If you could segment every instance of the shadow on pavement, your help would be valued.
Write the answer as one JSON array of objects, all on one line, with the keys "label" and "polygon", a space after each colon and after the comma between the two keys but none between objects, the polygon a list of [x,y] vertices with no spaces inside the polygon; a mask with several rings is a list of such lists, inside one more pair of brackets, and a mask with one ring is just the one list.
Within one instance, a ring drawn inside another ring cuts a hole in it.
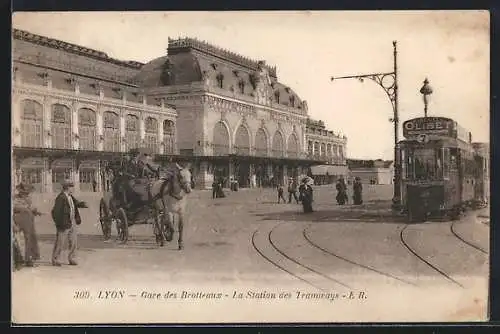
[{"label": "shadow on pavement", "polygon": [[[98,235],[82,234],[78,234],[78,247],[79,251],[87,251],[91,252],[97,249],[158,249],[154,236],[149,237],[151,238],[143,237],[136,237],[130,238],[126,244],[123,244],[118,241],[116,241],[114,235],[109,242],[105,242],[102,236]],[[48,243],[54,243],[55,239],[55,234],[39,234],[38,237],[39,242]]]},{"label": "shadow on pavement", "polygon": [[335,204],[325,210],[320,206],[316,208],[314,212],[306,214],[302,212],[300,206],[297,207],[297,211],[291,211],[267,213],[253,214],[263,220],[305,221],[320,222],[326,223],[329,222],[337,222],[350,221],[368,223],[393,223],[398,224],[407,223],[406,216],[399,215],[393,213],[390,207],[392,201],[382,200],[374,200],[362,205],[357,206],[349,205],[340,206]]}]

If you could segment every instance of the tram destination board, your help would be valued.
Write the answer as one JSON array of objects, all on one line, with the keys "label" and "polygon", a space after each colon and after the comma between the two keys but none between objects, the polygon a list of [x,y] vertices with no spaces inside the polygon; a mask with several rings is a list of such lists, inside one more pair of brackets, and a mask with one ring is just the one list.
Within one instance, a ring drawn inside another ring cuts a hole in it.
[{"label": "tram destination board", "polygon": [[403,136],[406,138],[414,137],[425,134],[432,135],[437,135],[449,137],[462,140],[468,142],[471,140],[470,133],[464,129],[455,121],[449,118],[439,117],[422,117],[408,120],[403,123]]}]

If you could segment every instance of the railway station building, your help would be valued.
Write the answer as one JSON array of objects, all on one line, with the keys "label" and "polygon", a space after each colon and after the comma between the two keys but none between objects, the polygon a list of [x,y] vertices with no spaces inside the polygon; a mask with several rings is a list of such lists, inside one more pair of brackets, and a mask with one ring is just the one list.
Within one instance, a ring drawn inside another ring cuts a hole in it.
[{"label": "railway station building", "polygon": [[145,64],[133,61],[124,61],[111,58],[103,52],[19,30],[13,29],[13,78],[12,107],[13,179],[15,184],[22,180],[34,184],[38,192],[58,192],[62,179],[73,178],[77,191],[103,190],[109,181],[102,167],[109,161],[136,147],[147,147],[156,152],[158,161],[165,164],[169,161],[190,162],[197,187],[209,188],[216,177],[235,178],[243,188],[285,183],[287,177],[306,173],[309,167],[331,161],[344,162],[346,138],[341,138],[326,130],[311,132],[307,103],[296,94],[291,87],[279,82],[275,67],[267,65],[265,61],[257,61],[192,38],[169,39],[167,53]]}]

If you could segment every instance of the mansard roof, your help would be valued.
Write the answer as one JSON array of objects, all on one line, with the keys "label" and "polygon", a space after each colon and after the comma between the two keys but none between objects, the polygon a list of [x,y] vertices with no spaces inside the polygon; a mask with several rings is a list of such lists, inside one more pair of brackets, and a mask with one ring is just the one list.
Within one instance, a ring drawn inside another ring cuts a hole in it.
[{"label": "mansard roof", "polygon": [[146,88],[179,85],[185,85],[195,82],[208,81],[210,86],[219,88],[219,80],[222,79],[222,91],[235,96],[241,95],[252,96],[256,95],[256,86],[258,78],[258,71],[260,67],[265,68],[269,74],[273,94],[272,98],[274,103],[291,106],[292,103],[295,108],[303,109],[303,102],[297,94],[291,88],[277,81],[276,68],[266,65],[265,61],[258,61],[250,59],[232,52],[192,38],[176,39],[168,39],[168,55],[157,58],[144,65],[134,79],[142,87]]},{"label": "mansard roof", "polygon": [[85,47],[40,35],[39,35],[18,29],[13,29],[12,33],[14,39],[18,39],[45,46],[84,56],[95,59],[108,62],[119,65],[136,69],[140,69],[144,64],[136,61],[126,61],[115,59],[110,57],[104,52]]}]

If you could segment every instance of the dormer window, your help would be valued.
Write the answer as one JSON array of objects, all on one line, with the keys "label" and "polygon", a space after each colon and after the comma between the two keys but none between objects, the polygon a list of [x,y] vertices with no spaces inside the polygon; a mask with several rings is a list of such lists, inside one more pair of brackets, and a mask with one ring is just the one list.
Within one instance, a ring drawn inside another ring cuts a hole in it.
[{"label": "dormer window", "polygon": [[280,93],[277,89],[274,94],[276,103],[280,103]]},{"label": "dormer window", "polygon": [[215,70],[217,70],[217,64],[213,63],[212,62],[211,67]]},{"label": "dormer window", "polygon": [[217,80],[218,86],[219,88],[223,88],[223,83],[224,77],[222,73],[219,73],[216,78]]},{"label": "dormer window", "polygon": [[293,107],[295,106],[295,98],[292,94],[289,98],[290,106]]},{"label": "dormer window", "polygon": [[242,94],[244,94],[245,88],[245,82],[242,80],[241,79],[238,83],[239,91]]}]

